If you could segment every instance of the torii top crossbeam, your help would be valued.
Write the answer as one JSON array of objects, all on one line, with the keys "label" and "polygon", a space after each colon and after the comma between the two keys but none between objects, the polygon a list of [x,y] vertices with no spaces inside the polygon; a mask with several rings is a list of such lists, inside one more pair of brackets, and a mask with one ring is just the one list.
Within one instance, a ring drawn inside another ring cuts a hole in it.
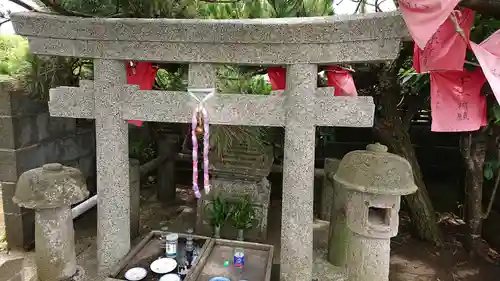
[{"label": "torii top crossbeam", "polygon": [[11,14],[16,33],[27,37],[30,43],[30,48],[33,53],[40,54],[95,58],[173,62],[191,62],[253,64],[285,64],[308,63],[324,64],[346,62],[357,62],[393,59],[399,49],[400,40],[409,36],[402,18],[397,12],[350,16],[266,19],[224,20],[182,19],[116,19],[68,17],[48,14],[27,12]]}]

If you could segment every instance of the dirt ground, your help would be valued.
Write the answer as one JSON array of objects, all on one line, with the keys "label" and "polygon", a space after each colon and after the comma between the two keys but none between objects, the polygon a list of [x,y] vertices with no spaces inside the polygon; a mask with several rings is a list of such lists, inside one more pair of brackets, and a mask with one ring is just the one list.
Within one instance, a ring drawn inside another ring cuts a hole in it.
[{"label": "dirt ground", "polygon": [[[479,254],[474,257],[470,257],[468,253],[464,248],[462,241],[464,240],[464,225],[459,225],[445,222],[441,225],[445,234],[445,246],[441,248],[434,247],[429,243],[412,238],[410,234],[404,232],[392,240],[391,247],[391,264],[390,281],[495,281],[500,280],[500,259],[498,253],[493,249],[489,248],[485,242]],[[408,228],[404,224],[402,229]]]},{"label": "dirt ground", "polygon": [[[420,241],[411,237],[406,230],[408,224],[403,213],[403,217],[400,235],[392,240],[390,281],[500,281],[500,259],[497,253],[485,245],[482,255],[471,259],[462,246],[463,234],[463,225],[455,225],[451,224],[443,225],[446,235],[446,243],[444,248],[439,249],[425,242]],[[168,206],[163,206],[156,201],[154,188],[146,188],[141,191],[141,229],[142,235],[154,229],[159,229],[172,219],[178,215],[179,211],[186,207],[195,207],[195,202],[188,187],[178,187],[178,201]],[[95,241],[96,212],[92,211],[75,222],[77,249],[78,254]],[[281,208],[279,200],[271,203],[270,220],[273,213],[279,221]],[[269,236],[279,236],[280,227],[278,222],[269,223]],[[272,273],[279,278],[279,267],[277,271]],[[277,246],[275,255],[279,256],[279,246]],[[273,244],[278,241],[269,241]]]}]

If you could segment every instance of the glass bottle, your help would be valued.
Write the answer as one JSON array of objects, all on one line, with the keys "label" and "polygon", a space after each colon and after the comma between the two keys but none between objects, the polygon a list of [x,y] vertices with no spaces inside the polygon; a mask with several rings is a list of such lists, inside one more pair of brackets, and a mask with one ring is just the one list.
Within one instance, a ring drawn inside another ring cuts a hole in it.
[{"label": "glass bottle", "polygon": [[166,256],[169,258],[174,258],[174,260],[177,256],[178,235],[178,234],[173,233],[166,235]]},{"label": "glass bottle", "polygon": [[191,268],[193,260],[194,250],[193,231],[192,227],[187,230],[187,235],[185,249],[186,255],[187,267],[188,269]]}]

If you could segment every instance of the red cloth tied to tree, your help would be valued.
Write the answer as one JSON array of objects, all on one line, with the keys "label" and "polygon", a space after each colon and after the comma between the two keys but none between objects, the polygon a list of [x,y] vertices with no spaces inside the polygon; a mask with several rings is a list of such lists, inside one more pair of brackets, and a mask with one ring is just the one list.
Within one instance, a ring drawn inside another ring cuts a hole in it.
[{"label": "red cloth tied to tree", "polygon": [[481,94],[481,89],[486,81],[484,74],[480,68],[476,68],[473,72],[465,71],[430,72],[431,90],[431,107],[432,121],[431,130],[434,132],[461,132],[478,130],[482,126],[486,125],[486,97]]},{"label": "red cloth tied to tree", "polygon": [[486,78],[491,87],[497,101],[500,103],[500,29],[488,38],[478,45],[470,41],[471,48],[480,64]]},{"label": "red cloth tied to tree", "polygon": [[415,43],[414,49],[413,66],[418,73],[433,71],[453,70],[462,71],[463,67],[471,29],[474,22],[474,18],[475,14],[473,10],[469,9],[463,9],[456,17],[460,28],[464,31],[465,39],[457,32],[454,22],[449,18],[442,24],[422,51]]},{"label": "red cloth tied to tree", "polygon": [[458,4],[460,0],[399,0],[399,8],[407,25],[410,34],[417,45],[420,49],[424,49],[428,42],[439,28],[445,21],[447,19]]},{"label": "red cloth tied to tree", "polygon": [[280,67],[267,67],[268,75],[272,88],[273,92],[275,90],[284,90],[286,87],[286,68]]},{"label": "red cloth tied to tree", "polygon": [[[127,83],[132,84],[139,85],[140,90],[152,90],[155,80],[158,68],[153,66],[153,64],[149,62],[138,62],[133,64],[127,63],[126,65]],[[129,120],[128,123],[137,126],[142,126],[142,121],[134,120]]]},{"label": "red cloth tied to tree", "polygon": [[337,66],[329,66],[326,71],[328,82],[328,86],[332,86],[335,88],[334,92],[334,96],[356,96],[358,95],[354,81],[350,70]]}]

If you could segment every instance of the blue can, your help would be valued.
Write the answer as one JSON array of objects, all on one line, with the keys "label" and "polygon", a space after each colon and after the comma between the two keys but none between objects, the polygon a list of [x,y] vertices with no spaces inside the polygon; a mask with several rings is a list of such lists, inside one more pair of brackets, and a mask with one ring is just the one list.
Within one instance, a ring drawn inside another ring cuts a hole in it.
[{"label": "blue can", "polygon": [[245,262],[244,250],[240,248],[236,248],[234,254],[233,265],[236,267],[243,267]]}]

